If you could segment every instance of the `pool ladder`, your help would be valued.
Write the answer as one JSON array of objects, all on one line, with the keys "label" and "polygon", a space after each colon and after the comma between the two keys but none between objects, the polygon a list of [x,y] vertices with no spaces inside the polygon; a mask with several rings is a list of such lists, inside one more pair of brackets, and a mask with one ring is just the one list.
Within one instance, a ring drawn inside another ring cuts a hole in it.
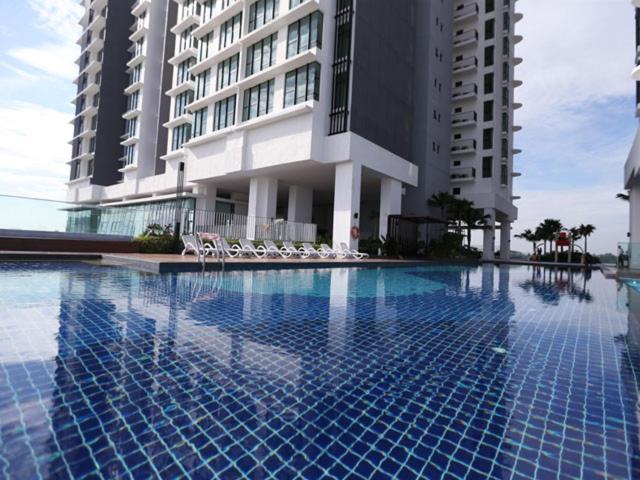
[{"label": "pool ladder", "polygon": [[[214,246],[216,253],[216,257],[217,263],[221,264],[221,271],[225,271],[225,258],[226,254],[223,247],[222,242],[220,238],[213,239]],[[202,259],[202,271],[205,272],[206,270],[206,260],[207,256],[204,247],[204,243],[200,235],[197,235],[198,241],[199,243],[198,248],[200,257],[200,250],[202,253],[201,257]]]}]

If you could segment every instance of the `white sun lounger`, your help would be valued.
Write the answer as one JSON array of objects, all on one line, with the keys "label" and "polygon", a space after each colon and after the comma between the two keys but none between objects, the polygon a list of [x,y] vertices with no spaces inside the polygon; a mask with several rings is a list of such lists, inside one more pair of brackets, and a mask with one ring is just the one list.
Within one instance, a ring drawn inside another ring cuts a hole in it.
[{"label": "white sun lounger", "polygon": [[241,251],[243,255],[252,255],[258,258],[262,258],[267,255],[267,250],[264,246],[260,246],[256,247],[250,240],[245,239],[241,239],[240,242],[241,247]]},{"label": "white sun lounger", "polygon": [[199,238],[195,235],[187,234],[183,234],[181,238],[184,248],[182,252],[182,256],[184,256],[188,253],[193,253],[199,258],[204,255],[205,256],[212,253],[210,245],[205,246]]},{"label": "white sun lounger", "polygon": [[291,241],[285,241],[283,244],[283,249],[292,256],[297,257],[299,257],[298,258],[303,256],[303,253],[297,249],[295,247]]},{"label": "white sun lounger", "polygon": [[308,258],[325,258],[316,248],[309,243],[303,243],[302,249],[301,249],[303,257]]},{"label": "white sun lounger", "polygon": [[274,242],[270,240],[265,240],[264,243],[265,249],[266,247],[267,256],[275,257],[279,256],[283,258],[291,258],[291,253],[287,251],[284,247],[279,249]]},{"label": "white sun lounger", "polygon": [[325,258],[334,258],[338,257],[339,253],[331,248],[326,244],[321,244],[320,253],[320,254],[325,256]]},{"label": "white sun lounger", "polygon": [[350,257],[359,260],[361,260],[365,258],[369,258],[369,255],[365,253],[359,252],[360,251],[350,249],[347,244],[343,242],[343,243],[340,244],[341,254],[348,258]]}]

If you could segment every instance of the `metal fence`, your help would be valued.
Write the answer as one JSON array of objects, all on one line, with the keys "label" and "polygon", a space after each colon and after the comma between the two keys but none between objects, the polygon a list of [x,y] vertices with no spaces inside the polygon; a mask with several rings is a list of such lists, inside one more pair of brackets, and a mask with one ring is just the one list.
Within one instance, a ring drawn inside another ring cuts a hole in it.
[{"label": "metal fence", "polygon": [[234,239],[247,238],[253,240],[290,241],[307,242],[315,242],[317,237],[317,225],[313,224],[290,222],[280,219],[273,219],[199,210],[190,211],[192,222],[188,229],[192,233],[202,232],[215,233],[223,237]]}]

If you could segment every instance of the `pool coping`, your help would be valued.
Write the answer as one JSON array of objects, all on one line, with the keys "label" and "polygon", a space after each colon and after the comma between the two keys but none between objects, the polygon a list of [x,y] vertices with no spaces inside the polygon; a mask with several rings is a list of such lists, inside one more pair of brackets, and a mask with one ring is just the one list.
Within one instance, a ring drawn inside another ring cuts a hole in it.
[{"label": "pool coping", "polygon": [[[224,262],[224,271],[245,271],[274,270],[305,269],[350,268],[410,267],[432,265],[436,262],[417,260],[372,259],[364,260],[341,260],[311,259],[302,260],[282,259],[230,259]],[[183,273],[203,271],[203,264],[196,260],[186,259],[178,255],[168,256],[158,256],[138,254],[102,254],[102,263],[106,265],[122,266],[150,273],[162,274],[167,273]],[[214,259],[208,258],[205,267],[205,271],[222,271],[223,265]]]}]

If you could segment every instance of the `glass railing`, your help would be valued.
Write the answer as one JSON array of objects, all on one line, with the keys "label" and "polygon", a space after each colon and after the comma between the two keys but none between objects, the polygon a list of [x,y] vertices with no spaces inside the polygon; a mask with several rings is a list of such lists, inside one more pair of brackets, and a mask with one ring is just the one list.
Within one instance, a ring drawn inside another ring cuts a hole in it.
[{"label": "glass railing", "polygon": [[617,255],[617,262],[618,266],[623,268],[640,269],[640,243],[622,242],[618,244]]},{"label": "glass railing", "polygon": [[168,226],[173,230],[177,229],[181,233],[212,232],[230,239],[248,238],[262,240],[285,240],[315,242],[317,234],[316,224],[294,223],[279,219],[267,219],[234,214],[199,210],[195,210],[195,198],[174,199],[158,202],[136,205],[101,207],[38,199],[0,195],[0,236],[43,236],[48,233],[59,235],[105,235],[114,237],[134,237],[143,233],[151,225],[158,225],[163,228]]}]

